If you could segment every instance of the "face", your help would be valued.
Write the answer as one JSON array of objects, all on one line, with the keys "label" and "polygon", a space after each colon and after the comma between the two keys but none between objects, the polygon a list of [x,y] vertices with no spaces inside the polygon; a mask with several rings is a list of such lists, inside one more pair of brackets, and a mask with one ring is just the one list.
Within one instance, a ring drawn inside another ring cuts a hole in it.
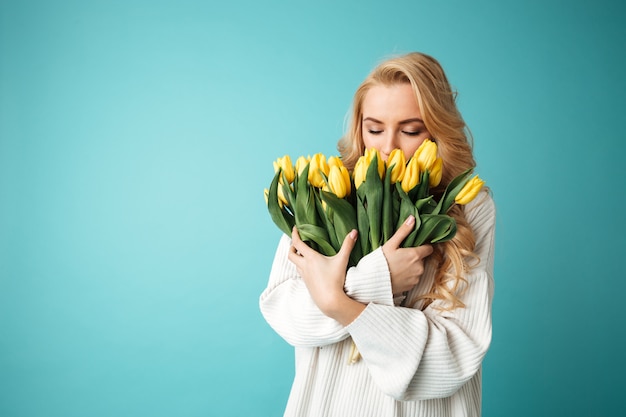
[{"label": "face", "polygon": [[424,124],[413,89],[409,83],[403,83],[389,86],[379,85],[371,87],[365,96],[362,106],[362,132],[365,148],[374,148],[378,150],[385,162],[393,149],[397,148],[401,149],[407,159],[411,157],[425,139],[431,138]]}]

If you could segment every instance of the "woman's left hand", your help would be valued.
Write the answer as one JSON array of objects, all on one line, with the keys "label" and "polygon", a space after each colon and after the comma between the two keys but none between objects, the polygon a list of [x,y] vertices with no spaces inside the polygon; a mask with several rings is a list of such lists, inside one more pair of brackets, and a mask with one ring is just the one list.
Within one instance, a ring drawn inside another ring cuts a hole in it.
[{"label": "woman's left hand", "polygon": [[300,275],[304,281],[313,300],[320,310],[326,315],[335,319],[345,325],[351,323],[361,312],[366,306],[347,296],[344,291],[345,277],[350,254],[356,242],[357,234],[356,230],[351,231],[346,237],[339,252],[335,256],[329,257],[323,255],[311,248],[301,239],[295,226],[292,231],[292,246],[288,257],[290,261],[294,263]]}]

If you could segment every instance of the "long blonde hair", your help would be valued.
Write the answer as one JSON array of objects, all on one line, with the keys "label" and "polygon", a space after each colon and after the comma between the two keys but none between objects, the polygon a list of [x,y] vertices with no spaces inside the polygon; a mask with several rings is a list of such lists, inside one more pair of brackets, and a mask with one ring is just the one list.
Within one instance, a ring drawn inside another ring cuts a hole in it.
[{"label": "long blonde hair", "polygon": [[[412,86],[425,126],[438,146],[439,155],[443,160],[443,173],[440,185],[432,191],[436,196],[441,195],[451,180],[465,170],[476,165],[472,152],[471,134],[456,106],[456,93],[451,88],[445,73],[437,60],[425,54],[415,52],[385,60],[372,71],[355,92],[349,125],[346,134],[337,144],[345,165],[351,170],[365,149],[362,132],[362,108],[364,99],[370,88],[376,85],[392,85],[400,83],[408,83]],[[436,245],[432,258],[437,264],[437,271],[432,289],[428,294],[420,295],[418,299],[426,299],[426,306],[436,299],[447,301],[446,310],[464,306],[459,297],[465,287],[466,281],[462,274],[470,269],[467,261],[474,257],[475,239],[474,234],[466,219],[462,206],[455,206],[447,213],[457,220],[457,235],[450,241]]]}]

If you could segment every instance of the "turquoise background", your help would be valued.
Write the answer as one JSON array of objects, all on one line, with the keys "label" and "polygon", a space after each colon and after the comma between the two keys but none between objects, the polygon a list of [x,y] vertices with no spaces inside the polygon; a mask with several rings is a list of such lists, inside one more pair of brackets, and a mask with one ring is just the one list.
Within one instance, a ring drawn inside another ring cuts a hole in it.
[{"label": "turquoise background", "polygon": [[626,247],[623,174],[626,81],[624,6],[619,1],[232,1],[12,1],[0,1],[0,416],[280,416],[293,376],[293,350],[266,325],[258,310],[258,296],[264,287],[279,234],[266,211],[262,195],[273,174],[272,160],[284,154],[334,153],[355,88],[380,58],[417,49],[438,57],[459,93],[459,105],[475,137],[478,171],[492,188],[498,208],[494,341],[484,363],[484,416],[604,416],[626,414],[622,397],[626,344],[624,251]]}]

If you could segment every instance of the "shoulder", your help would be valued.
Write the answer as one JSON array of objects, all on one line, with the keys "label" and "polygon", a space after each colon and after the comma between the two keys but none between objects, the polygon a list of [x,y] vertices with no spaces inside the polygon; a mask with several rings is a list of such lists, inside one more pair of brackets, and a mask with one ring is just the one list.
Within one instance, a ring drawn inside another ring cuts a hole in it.
[{"label": "shoulder", "polygon": [[478,229],[491,226],[492,228],[495,223],[496,213],[496,207],[490,190],[486,189],[480,192],[473,201],[467,204],[465,208],[465,214],[467,221],[471,224],[474,229]]},{"label": "shoulder", "polygon": [[481,268],[488,271],[493,269],[493,263],[495,243],[496,207],[491,194],[489,190],[483,190],[476,198],[465,207],[465,212],[466,218],[471,226],[475,237],[476,245],[474,251],[480,260]]}]

